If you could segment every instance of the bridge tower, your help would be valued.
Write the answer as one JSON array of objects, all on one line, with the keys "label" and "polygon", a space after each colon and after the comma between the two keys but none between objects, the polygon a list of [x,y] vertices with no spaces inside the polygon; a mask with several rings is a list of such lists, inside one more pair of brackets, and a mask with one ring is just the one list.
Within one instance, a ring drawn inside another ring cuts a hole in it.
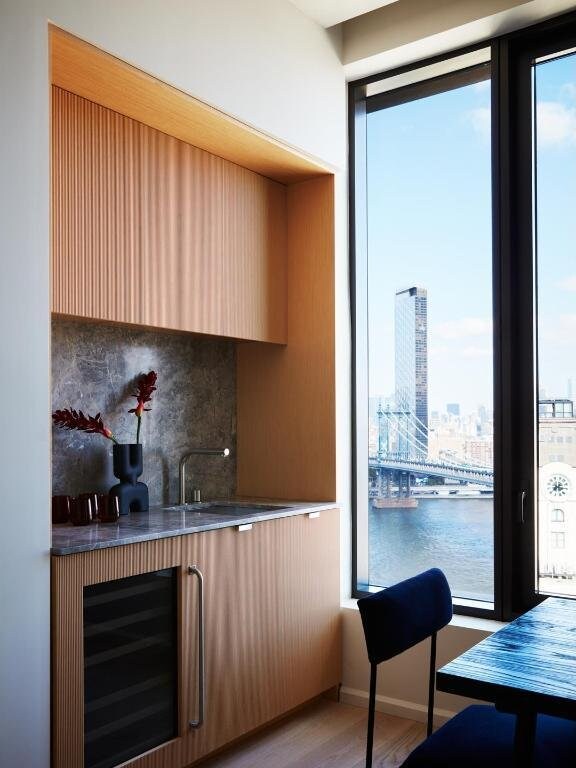
[{"label": "bridge tower", "polygon": [[383,419],[384,413],[382,409],[382,402],[380,397],[379,401],[377,413],[378,421],[378,450],[377,455],[379,460],[382,460],[383,456],[383,437],[382,433]]}]

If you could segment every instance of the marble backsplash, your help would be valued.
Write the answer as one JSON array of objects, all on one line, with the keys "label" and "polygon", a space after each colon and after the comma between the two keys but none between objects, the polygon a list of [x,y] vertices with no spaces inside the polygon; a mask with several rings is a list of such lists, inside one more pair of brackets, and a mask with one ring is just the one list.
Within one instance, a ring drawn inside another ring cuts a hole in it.
[{"label": "marble backsplash", "polygon": [[[56,318],[52,322],[52,409],[72,407],[93,415],[99,412],[120,442],[135,442],[136,418],[127,411],[136,404],[131,394],[133,381],[139,374],[154,369],[159,375],[151,411],[143,415],[141,437],[144,449],[144,473],[140,479],[148,484],[151,505],[176,503],[178,499],[178,466],[181,455],[193,448],[230,448],[230,457],[192,456],[187,465],[188,499],[194,486],[202,490],[203,498],[226,497],[234,494],[236,482],[236,367],[235,342],[227,340],[198,338],[184,334]],[[77,495],[82,492],[97,491],[104,492],[117,482],[112,473],[112,443],[101,436],[53,428],[52,451],[52,493]]]}]

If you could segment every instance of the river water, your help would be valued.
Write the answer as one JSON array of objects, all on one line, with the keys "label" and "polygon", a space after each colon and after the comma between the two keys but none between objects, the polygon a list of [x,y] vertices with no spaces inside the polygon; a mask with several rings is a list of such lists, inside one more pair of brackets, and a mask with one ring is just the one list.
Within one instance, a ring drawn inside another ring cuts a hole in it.
[{"label": "river water", "polygon": [[388,586],[432,567],[440,567],[446,575],[454,597],[493,601],[493,500],[489,498],[420,499],[416,509],[376,509],[370,506],[369,529],[369,552],[370,584],[380,586]]}]

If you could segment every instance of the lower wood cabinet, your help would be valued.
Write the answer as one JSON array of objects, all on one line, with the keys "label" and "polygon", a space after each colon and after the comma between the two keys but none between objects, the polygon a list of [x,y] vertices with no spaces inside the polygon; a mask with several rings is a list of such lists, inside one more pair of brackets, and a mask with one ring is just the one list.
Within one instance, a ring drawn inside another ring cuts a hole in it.
[{"label": "lower wood cabinet", "polygon": [[341,672],[339,598],[339,513],[336,509],[257,523],[68,556],[53,557],[53,768],[108,768],[120,764],[141,768],[176,768],[186,766],[338,684]]}]

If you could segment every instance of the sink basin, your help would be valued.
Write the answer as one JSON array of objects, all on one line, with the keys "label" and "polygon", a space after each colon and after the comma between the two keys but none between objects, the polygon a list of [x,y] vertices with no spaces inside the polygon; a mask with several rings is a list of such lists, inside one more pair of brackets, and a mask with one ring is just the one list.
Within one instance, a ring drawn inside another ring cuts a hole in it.
[{"label": "sink basin", "polygon": [[259,513],[289,508],[287,506],[279,504],[264,504],[248,502],[198,502],[166,507],[166,511],[178,511],[206,516],[210,515],[235,517],[255,515]]}]

